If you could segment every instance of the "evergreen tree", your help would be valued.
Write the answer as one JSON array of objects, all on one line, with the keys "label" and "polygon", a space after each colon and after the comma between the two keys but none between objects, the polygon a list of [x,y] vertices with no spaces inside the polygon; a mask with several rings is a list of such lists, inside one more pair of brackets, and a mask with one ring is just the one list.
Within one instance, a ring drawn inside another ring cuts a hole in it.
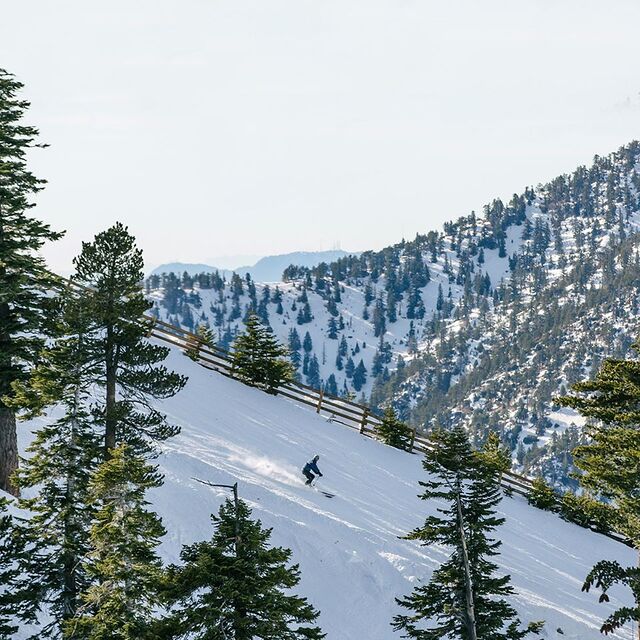
[{"label": "evergreen tree", "polygon": [[408,450],[411,442],[412,431],[409,427],[399,420],[393,407],[390,406],[385,409],[382,419],[382,423],[376,428],[376,432],[379,438],[386,444],[399,449]]},{"label": "evergreen tree", "polygon": [[121,445],[111,451],[111,457],[99,467],[92,480],[90,489],[92,499],[98,506],[90,536],[91,549],[86,568],[93,582],[82,594],[82,604],[76,616],[64,624],[68,637],[86,640],[137,640],[148,636],[154,608],[159,604],[157,590],[162,565],[155,550],[165,532],[159,516],[149,510],[145,495],[148,490],[160,486],[163,482],[155,467],[148,464],[129,446]]},{"label": "evergreen tree", "polygon": [[383,364],[383,358],[381,358],[380,350],[376,350],[376,352],[374,355],[371,372],[373,376],[377,378],[382,372],[384,367]]},{"label": "evergreen tree", "polygon": [[[640,446],[640,359],[606,359],[593,379],[573,386],[574,394],[558,399],[561,405],[573,407],[590,420],[585,428],[590,442],[577,447],[573,452],[575,464],[582,472],[579,477],[580,483],[586,490],[609,500],[616,511],[616,523],[620,531],[626,535],[636,550],[640,553],[640,502],[637,497],[640,493],[640,475],[638,461]],[[585,581],[583,589],[588,591],[594,586],[602,591],[601,600],[608,600],[608,591],[616,584],[626,585],[632,591],[635,603],[633,607],[625,607],[617,610],[603,622],[601,632],[608,634],[632,621],[640,623],[640,567],[622,567],[617,561],[602,560],[594,566]],[[633,344],[635,351],[640,351],[640,340]]]},{"label": "evergreen tree", "polygon": [[233,347],[233,363],[232,370],[243,382],[262,389],[270,393],[275,393],[278,387],[292,379],[291,364],[286,360],[287,350],[279,344],[273,335],[264,327],[260,323],[258,317],[254,314],[247,321],[245,333],[238,336]]},{"label": "evergreen tree", "polygon": [[8,499],[0,495],[0,638],[11,638],[18,629],[14,621],[16,614],[20,612],[22,604],[16,596],[14,580],[18,572],[16,568],[16,560],[20,559],[20,548],[14,535],[12,519],[7,511]]},{"label": "evergreen tree", "polygon": [[337,329],[337,324],[334,317],[330,317],[328,323],[328,330],[327,337],[333,340],[337,340],[338,336]]},{"label": "evergreen tree", "polygon": [[11,478],[18,465],[15,413],[5,402],[5,398],[11,398],[13,381],[25,379],[29,369],[37,359],[46,322],[46,293],[52,283],[39,252],[45,242],[58,239],[62,234],[52,232],[48,226],[28,215],[33,196],[43,188],[45,181],[37,178],[27,168],[26,159],[30,149],[40,146],[36,141],[38,130],[21,122],[29,103],[18,96],[23,85],[4,69],[0,68],[0,489],[15,493]]},{"label": "evergreen tree", "polygon": [[374,336],[378,337],[386,332],[386,325],[385,310],[384,305],[380,299],[378,299],[374,308],[373,314]]},{"label": "evergreen tree", "polygon": [[82,295],[70,290],[61,301],[58,332],[60,336],[43,350],[40,361],[27,383],[15,383],[15,403],[23,409],[22,417],[29,419],[42,415],[47,407],[56,404],[61,414],[58,419],[39,428],[27,450],[29,454],[17,476],[19,489],[36,489],[35,496],[19,501],[19,506],[30,513],[30,517],[22,520],[17,528],[27,552],[20,558],[21,619],[33,622],[38,611],[46,611],[50,619],[39,632],[38,637],[61,638],[65,622],[77,613],[79,592],[89,584],[84,565],[89,547],[89,531],[94,511],[88,493],[89,479],[103,453],[100,438],[94,426],[90,410],[94,391],[94,381],[99,374],[99,366],[93,359],[91,328],[92,321],[82,307]]},{"label": "evergreen tree", "polygon": [[438,290],[436,306],[436,310],[440,311],[443,309],[444,305],[444,297],[443,292],[442,285],[440,282],[438,285]]},{"label": "evergreen tree", "polygon": [[196,339],[194,342],[190,343],[186,350],[186,355],[192,360],[197,361],[200,355],[200,352],[203,346],[211,350],[214,345],[214,336],[212,330],[205,324],[199,324],[196,329],[195,333]]},{"label": "evergreen tree", "polygon": [[143,278],[143,254],[136,246],[134,238],[122,224],[117,223],[106,231],[97,235],[92,243],[83,243],[81,254],[74,261],[76,270],[74,280],[86,288],[81,298],[83,313],[93,320],[89,330],[90,342],[87,348],[93,352],[93,362],[100,369],[94,380],[99,390],[93,405],[94,420],[104,429],[104,446],[105,456],[120,443],[127,443],[145,453],[153,452],[153,440],[162,440],[176,434],[180,429],[168,424],[164,415],[151,405],[150,398],[160,399],[174,396],[186,383],[185,377],[169,371],[160,363],[168,356],[169,348],[150,343],[147,338],[149,327],[140,317],[153,305],[144,296],[139,284]]},{"label": "evergreen tree", "polygon": [[316,389],[320,388],[321,384],[319,363],[317,358],[315,354],[311,358],[309,362],[307,377],[307,384],[312,387]]},{"label": "evergreen tree", "polygon": [[353,376],[353,386],[356,391],[360,391],[367,381],[367,370],[362,359],[361,358],[358,364],[354,371]]},{"label": "evergreen tree", "polygon": [[531,623],[522,631],[515,610],[502,598],[513,593],[509,576],[496,576],[497,566],[492,560],[498,553],[501,542],[489,537],[490,533],[505,521],[495,515],[495,509],[501,499],[495,471],[485,465],[472,452],[468,438],[463,429],[457,428],[450,432],[439,431],[433,434],[434,449],[426,453],[423,465],[430,478],[420,484],[424,489],[420,499],[444,501],[447,507],[437,509],[437,515],[428,516],[423,526],[412,531],[406,538],[417,540],[423,545],[442,544],[452,549],[450,558],[435,571],[429,583],[420,585],[408,596],[396,601],[403,607],[410,610],[412,614],[395,616],[393,624],[395,629],[405,631],[406,637],[434,640],[440,638],[473,640],[489,638],[515,640],[540,630],[542,623]]},{"label": "evergreen tree", "polygon": [[289,359],[294,370],[296,371],[300,368],[301,360],[301,356],[299,351],[294,351],[289,353]]},{"label": "evergreen tree", "polygon": [[346,357],[348,352],[348,344],[346,339],[344,335],[343,335],[340,341],[338,350],[338,354],[343,357]]},{"label": "evergreen tree", "polygon": [[325,394],[326,394],[338,397],[338,391],[337,382],[334,374],[332,372],[329,376],[325,384],[324,389]]},{"label": "evergreen tree", "polygon": [[508,448],[503,445],[497,433],[492,431],[489,434],[481,451],[477,453],[485,465],[495,470],[500,479],[503,473],[511,469],[511,456]]},{"label": "evergreen tree", "polygon": [[263,528],[261,522],[251,520],[251,511],[245,501],[239,500],[237,506],[230,500],[226,500],[216,516],[212,516],[214,530],[213,539],[183,547],[181,555],[182,565],[169,567],[163,589],[165,603],[168,607],[168,615],[156,625],[155,637],[163,639],[223,640],[230,637],[236,640],[249,640],[256,638],[275,640],[322,639],[324,635],[315,623],[319,614],[304,598],[290,593],[299,584],[300,574],[298,565],[288,566],[292,551],[284,548],[268,546],[272,530]]},{"label": "evergreen tree", "polygon": [[312,339],[308,330],[305,334],[302,344],[303,349],[306,353],[310,353],[313,349],[313,344]]},{"label": "evergreen tree", "polygon": [[345,373],[347,378],[349,379],[353,378],[353,377],[355,370],[355,365],[352,358],[350,356],[347,360],[345,367]]},{"label": "evergreen tree", "polygon": [[299,351],[301,347],[301,343],[300,338],[298,332],[296,328],[293,328],[289,330],[288,345],[290,352]]},{"label": "evergreen tree", "polygon": [[559,497],[550,485],[541,477],[537,477],[532,482],[531,489],[528,494],[527,499],[528,503],[540,509],[552,511],[557,510],[559,503]]},{"label": "evergreen tree", "polygon": [[297,324],[302,325],[311,322],[313,318],[308,300],[307,302],[304,302],[303,306],[299,309],[297,317]]}]

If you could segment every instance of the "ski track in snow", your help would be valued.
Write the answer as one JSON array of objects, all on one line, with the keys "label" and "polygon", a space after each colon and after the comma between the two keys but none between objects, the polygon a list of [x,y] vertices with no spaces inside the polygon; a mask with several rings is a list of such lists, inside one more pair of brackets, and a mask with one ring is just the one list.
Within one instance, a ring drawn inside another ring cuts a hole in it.
[{"label": "ski track in snow", "polygon": [[[418,480],[425,478],[418,455],[412,456],[363,437],[354,430],[328,422],[310,409],[251,388],[199,367],[177,351],[172,351],[167,366],[189,375],[189,383],[180,394],[159,404],[173,423],[181,425],[182,433],[162,445],[158,462],[165,475],[165,485],[149,494],[168,531],[160,550],[166,562],[177,562],[181,546],[211,536],[210,517],[229,493],[222,489],[205,486],[192,478],[223,484],[239,483],[239,496],[251,505],[254,516],[273,529],[272,542],[293,549],[293,561],[300,564],[303,579],[296,591],[321,610],[320,624],[330,640],[389,640],[401,637],[390,628],[391,617],[400,612],[394,598],[407,594],[418,582],[428,580],[434,568],[447,558],[447,549],[437,545],[426,547],[399,538],[421,523],[439,505],[419,500]],[[545,631],[535,638],[600,639],[599,626],[612,609],[629,600],[626,591],[612,591],[611,603],[598,604],[597,593],[581,594],[582,581],[595,561],[604,558],[615,559],[626,565],[636,564],[632,549],[529,506],[519,496],[504,499],[499,508],[507,521],[497,532],[503,543],[498,561],[502,571],[511,574],[516,593],[511,599],[523,621],[546,619]],[[322,474],[316,492],[305,486],[300,467],[317,453]],[[629,629],[608,638],[631,639]],[[322,489],[336,495],[331,500],[321,494]],[[22,448],[29,438],[21,428]]]}]

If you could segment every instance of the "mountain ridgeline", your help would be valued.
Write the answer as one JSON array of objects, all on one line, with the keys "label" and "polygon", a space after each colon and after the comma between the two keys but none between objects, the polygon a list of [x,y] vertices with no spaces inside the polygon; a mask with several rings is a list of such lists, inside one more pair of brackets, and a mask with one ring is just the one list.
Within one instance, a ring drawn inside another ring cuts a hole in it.
[{"label": "mountain ridgeline", "polygon": [[498,199],[485,206],[481,215],[471,213],[428,233],[375,252],[371,251],[312,266],[287,266],[280,284],[262,285],[234,274],[230,279],[215,273],[154,275],[145,282],[157,316],[193,330],[199,323],[212,327],[221,346],[230,346],[253,310],[289,348],[298,379],[334,394],[356,396],[381,409],[392,404],[401,418],[424,429],[466,427],[477,447],[494,431],[512,450],[514,466],[531,474],[541,474],[557,485],[570,485],[571,451],[581,440],[582,418],[553,402],[575,382],[588,378],[606,356],[624,356],[640,332],[639,309],[640,267],[640,143],[634,142],[605,157],[595,157],[593,164],[512,197],[508,204]]}]

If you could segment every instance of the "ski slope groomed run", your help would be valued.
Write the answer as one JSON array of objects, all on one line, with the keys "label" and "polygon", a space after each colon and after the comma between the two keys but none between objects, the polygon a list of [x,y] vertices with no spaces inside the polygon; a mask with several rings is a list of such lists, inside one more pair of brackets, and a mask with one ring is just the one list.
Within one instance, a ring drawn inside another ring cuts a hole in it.
[{"label": "ski slope groomed run", "polygon": [[[272,543],[291,548],[303,574],[297,591],[321,611],[320,623],[329,640],[384,640],[402,637],[390,627],[391,618],[400,611],[394,598],[408,593],[420,581],[428,580],[434,568],[447,558],[447,549],[437,546],[426,547],[398,538],[416,526],[439,505],[418,499],[418,481],[424,478],[420,456],[404,453],[362,436],[355,431],[317,416],[312,409],[269,395],[199,367],[175,349],[166,364],[190,377],[182,393],[160,404],[171,421],[181,426],[182,433],[163,445],[159,463],[165,475],[165,485],[150,495],[168,531],[160,551],[166,561],[177,561],[181,545],[211,537],[210,513],[216,512],[226,495],[224,490],[205,486],[192,478],[223,484],[239,483],[239,496],[250,504],[254,516],[273,529]],[[561,520],[555,515],[528,506],[522,497],[504,498],[499,509],[507,521],[497,532],[503,542],[499,564],[511,577],[517,593],[511,598],[523,621],[546,620],[545,630],[535,638],[598,639],[601,621],[628,596],[625,592],[612,592],[611,603],[599,604],[597,593],[581,593],[582,581],[595,561],[608,557],[629,565],[636,563],[633,550],[605,537]],[[315,454],[320,454],[319,466],[324,475],[316,489],[305,486],[300,467]],[[632,638],[631,628],[609,637]],[[322,494],[321,488],[335,494],[331,499]]]}]

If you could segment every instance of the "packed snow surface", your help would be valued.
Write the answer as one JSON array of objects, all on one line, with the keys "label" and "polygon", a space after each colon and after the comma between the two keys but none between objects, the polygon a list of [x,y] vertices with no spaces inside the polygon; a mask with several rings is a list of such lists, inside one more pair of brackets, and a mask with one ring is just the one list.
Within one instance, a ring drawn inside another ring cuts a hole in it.
[{"label": "packed snow surface", "polygon": [[[321,610],[320,623],[330,640],[383,640],[401,637],[388,624],[400,610],[393,598],[409,593],[419,581],[428,580],[433,569],[447,557],[447,549],[438,546],[422,547],[415,542],[399,539],[439,506],[418,499],[418,481],[424,478],[420,457],[395,450],[318,416],[313,410],[251,388],[200,367],[175,350],[166,364],[189,375],[189,383],[179,395],[161,404],[171,420],[182,427],[182,433],[163,445],[159,463],[165,475],[165,484],[151,495],[168,531],[161,550],[166,561],[177,561],[181,545],[211,537],[210,514],[216,511],[226,495],[225,490],[205,486],[193,478],[226,485],[238,482],[240,496],[252,507],[254,516],[273,529],[272,543],[292,548],[294,562],[299,562],[303,576],[297,591]],[[627,565],[636,564],[632,550],[603,536],[565,522],[553,514],[533,509],[521,497],[503,498],[500,510],[507,520],[497,533],[503,542],[499,564],[512,577],[517,594],[511,599],[524,621],[546,619],[545,631],[535,638],[600,639],[599,625],[626,594],[615,591],[610,604],[597,604],[597,593],[581,594],[582,581],[595,561],[604,558],[615,559]],[[324,475],[317,486],[336,495],[333,499],[304,484],[300,469],[315,453],[320,455],[319,466]],[[610,638],[632,638],[630,628]]]}]

